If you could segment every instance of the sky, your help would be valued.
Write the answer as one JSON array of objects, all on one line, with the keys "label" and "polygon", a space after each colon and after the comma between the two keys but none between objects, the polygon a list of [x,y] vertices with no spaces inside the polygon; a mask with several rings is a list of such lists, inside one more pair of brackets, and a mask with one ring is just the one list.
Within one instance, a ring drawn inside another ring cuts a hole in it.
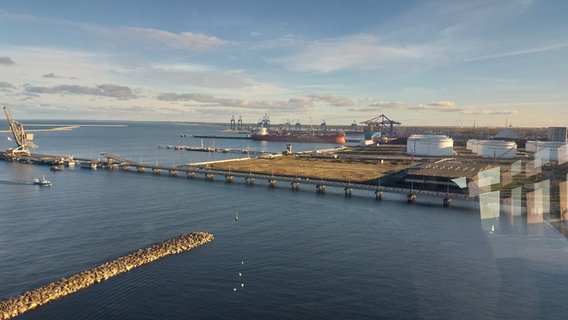
[{"label": "sky", "polygon": [[204,122],[229,122],[232,116],[253,124],[266,114],[273,123],[295,122],[346,125],[362,122],[382,114],[407,126],[568,126],[568,1],[542,0],[392,1],[360,0],[203,0],[111,0],[83,1],[3,0],[0,4],[0,104],[8,106],[16,119],[122,120]]}]

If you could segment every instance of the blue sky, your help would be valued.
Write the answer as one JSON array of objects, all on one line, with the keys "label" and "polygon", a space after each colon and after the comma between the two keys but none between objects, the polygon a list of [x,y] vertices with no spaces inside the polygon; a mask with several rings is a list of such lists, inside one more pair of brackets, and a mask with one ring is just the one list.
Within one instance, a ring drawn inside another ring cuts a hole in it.
[{"label": "blue sky", "polygon": [[266,112],[274,123],[299,120],[304,123],[351,124],[383,114],[406,125],[516,126],[568,126],[568,1],[543,0],[399,1],[349,1],[329,0],[299,1],[234,0],[182,1],[51,1],[3,0],[0,7],[0,104],[9,106],[17,119],[159,120],[228,122],[232,115],[254,123]]}]

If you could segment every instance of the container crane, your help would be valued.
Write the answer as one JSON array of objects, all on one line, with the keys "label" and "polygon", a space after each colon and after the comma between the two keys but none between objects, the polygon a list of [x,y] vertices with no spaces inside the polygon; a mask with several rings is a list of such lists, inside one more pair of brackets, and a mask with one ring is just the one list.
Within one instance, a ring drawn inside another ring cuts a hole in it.
[{"label": "container crane", "polygon": [[11,151],[12,155],[30,155],[30,152],[28,148],[34,148],[38,147],[33,143],[33,134],[26,134],[24,128],[23,124],[17,121],[13,118],[11,113],[8,107],[4,106],[3,109],[9,123],[10,129],[18,146],[18,147],[7,150]]},{"label": "container crane", "polygon": [[365,124],[369,126],[379,126],[382,128],[381,131],[387,126],[389,127],[389,136],[393,137],[394,129],[394,125],[399,125],[402,123],[400,122],[389,119],[386,115],[382,114],[378,116],[368,120],[362,122],[359,124]]}]

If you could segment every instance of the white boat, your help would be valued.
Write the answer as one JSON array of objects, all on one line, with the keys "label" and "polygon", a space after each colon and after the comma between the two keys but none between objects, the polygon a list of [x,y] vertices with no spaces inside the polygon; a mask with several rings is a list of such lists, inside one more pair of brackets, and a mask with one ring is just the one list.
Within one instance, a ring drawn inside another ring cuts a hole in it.
[{"label": "white boat", "polygon": [[42,186],[46,186],[48,187],[52,185],[52,182],[46,179],[45,180],[45,176],[42,176],[42,178],[35,178],[33,179],[33,183],[36,185]]}]

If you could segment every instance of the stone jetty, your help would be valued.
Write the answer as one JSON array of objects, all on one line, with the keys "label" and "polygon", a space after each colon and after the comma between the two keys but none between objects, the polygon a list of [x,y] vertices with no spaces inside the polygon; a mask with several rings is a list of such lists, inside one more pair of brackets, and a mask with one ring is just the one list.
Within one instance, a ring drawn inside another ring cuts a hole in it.
[{"label": "stone jetty", "polygon": [[1,301],[0,302],[0,319],[9,319],[17,316],[27,311],[76,292],[80,290],[128,271],[132,269],[154,261],[166,256],[180,253],[194,248],[207,243],[213,240],[214,235],[203,232],[195,232],[181,235],[121,257],[89,270],[84,271],[21,294],[17,296]]}]

